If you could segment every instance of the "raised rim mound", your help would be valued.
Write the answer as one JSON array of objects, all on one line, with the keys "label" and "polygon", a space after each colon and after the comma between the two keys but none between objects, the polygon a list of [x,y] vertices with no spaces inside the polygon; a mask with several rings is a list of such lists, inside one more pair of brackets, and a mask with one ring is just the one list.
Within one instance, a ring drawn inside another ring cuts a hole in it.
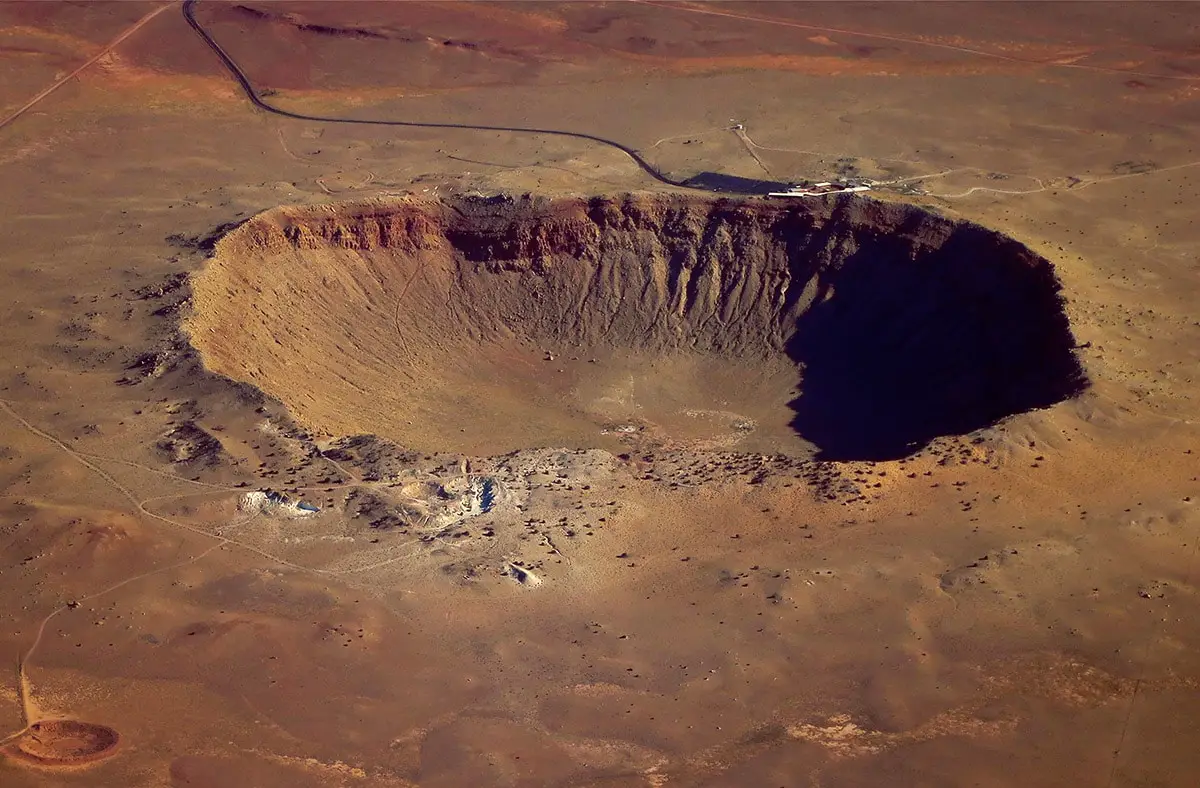
[{"label": "raised rim mound", "polygon": [[40,720],[30,725],[23,734],[4,749],[4,754],[19,762],[42,767],[68,767],[85,765],[110,757],[119,746],[120,736],[116,730],[104,725],[71,719]]},{"label": "raised rim mound", "polygon": [[[321,301],[306,302],[295,277],[335,278],[344,259],[372,278],[376,311],[395,309],[398,345],[412,344],[400,334],[399,307],[386,303],[419,279],[434,281],[438,304],[456,304],[469,319],[458,339],[445,331],[434,340],[485,343],[498,336],[583,348],[601,343],[653,352],[692,351],[743,358],[787,357],[803,374],[800,394],[791,404],[793,429],[829,460],[893,459],[913,453],[937,437],[968,434],[1016,414],[1055,404],[1080,393],[1089,384],[1080,362],[1052,263],[1002,233],[912,206],[854,197],[788,203],[656,193],[587,198],[493,197],[410,198],[274,208],[251,218],[218,240],[211,263],[193,277],[194,307],[184,330],[210,370],[252,383],[283,402],[302,423],[333,433],[305,418],[304,407],[262,370],[270,363],[285,369],[287,346],[275,335],[282,324],[260,324],[253,342],[227,328],[263,312],[252,293],[284,296],[291,315],[315,311]],[[352,255],[322,260],[319,272],[299,272],[308,250]],[[357,318],[325,316],[340,331]],[[292,343],[310,341],[293,332]]]}]

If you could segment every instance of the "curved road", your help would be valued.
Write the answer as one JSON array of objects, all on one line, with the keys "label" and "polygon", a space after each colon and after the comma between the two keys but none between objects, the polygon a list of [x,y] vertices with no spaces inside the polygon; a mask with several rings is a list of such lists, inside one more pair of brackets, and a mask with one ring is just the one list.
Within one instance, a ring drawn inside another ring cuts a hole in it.
[{"label": "curved road", "polygon": [[329,117],[305,114],[278,108],[266,102],[245,73],[237,63],[195,18],[194,11],[197,0],[184,0],[182,7],[184,17],[191,27],[215,53],[240,86],[247,98],[255,107],[275,115],[300,120],[320,122],[436,129],[451,129],[475,131],[491,131],[564,137],[597,143],[620,151],[630,158],[641,170],[658,182],[675,187],[698,188],[666,176],[642,157],[637,151],[619,142],[590,134],[553,129],[463,124]]}]

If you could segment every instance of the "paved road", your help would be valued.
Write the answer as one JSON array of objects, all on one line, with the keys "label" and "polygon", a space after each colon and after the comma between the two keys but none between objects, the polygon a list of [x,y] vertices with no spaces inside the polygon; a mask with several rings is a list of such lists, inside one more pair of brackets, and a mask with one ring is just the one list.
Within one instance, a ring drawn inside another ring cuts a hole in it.
[{"label": "paved road", "polygon": [[318,122],[437,129],[501,132],[562,137],[587,141],[616,149],[628,156],[639,168],[656,181],[671,186],[696,189],[693,185],[668,177],[648,162],[635,150],[617,141],[585,133],[543,128],[481,125],[320,116],[290,111],[273,106],[265,100],[242,69],[195,17],[194,13],[197,0],[185,0],[181,8],[186,21],[214,52],[240,86],[247,98],[255,107],[272,114],[293,119]]}]

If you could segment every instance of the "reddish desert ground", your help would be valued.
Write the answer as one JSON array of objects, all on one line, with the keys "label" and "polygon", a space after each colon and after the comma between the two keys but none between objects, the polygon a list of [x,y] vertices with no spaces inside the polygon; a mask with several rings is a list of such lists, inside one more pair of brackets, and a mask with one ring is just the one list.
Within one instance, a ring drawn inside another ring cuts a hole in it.
[{"label": "reddish desert ground", "polygon": [[[1104,786],[1200,785],[1200,244],[1200,6],[1156,3],[410,3],[407,2],[0,3],[0,222],[4,225],[0,304],[0,780],[3,786]],[[874,184],[867,193],[768,200],[766,189],[829,180]]]}]

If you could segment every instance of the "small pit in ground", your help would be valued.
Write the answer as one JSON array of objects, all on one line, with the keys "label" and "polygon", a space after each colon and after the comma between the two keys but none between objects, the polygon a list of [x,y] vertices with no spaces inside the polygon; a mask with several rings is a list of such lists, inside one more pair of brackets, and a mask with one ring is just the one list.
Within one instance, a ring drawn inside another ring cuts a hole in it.
[{"label": "small pit in ground", "polygon": [[69,719],[35,721],[19,738],[5,748],[6,754],[17,760],[40,766],[60,767],[77,766],[108,757],[113,754],[119,742],[119,733],[107,726]]},{"label": "small pit in ground", "polygon": [[1086,385],[1051,263],[1000,233],[911,207],[856,198],[794,204],[668,195],[629,195],[587,199],[495,198],[415,199],[275,209],[252,218],[223,237],[206,267],[193,278],[194,310],[184,326],[209,369],[253,384],[282,401],[309,429],[332,435],[374,433],[415,449],[483,455],[546,446],[619,448],[633,441],[684,449],[771,452],[834,459],[886,459],[907,455],[937,436],[969,433],[1008,416],[1073,397]]}]

